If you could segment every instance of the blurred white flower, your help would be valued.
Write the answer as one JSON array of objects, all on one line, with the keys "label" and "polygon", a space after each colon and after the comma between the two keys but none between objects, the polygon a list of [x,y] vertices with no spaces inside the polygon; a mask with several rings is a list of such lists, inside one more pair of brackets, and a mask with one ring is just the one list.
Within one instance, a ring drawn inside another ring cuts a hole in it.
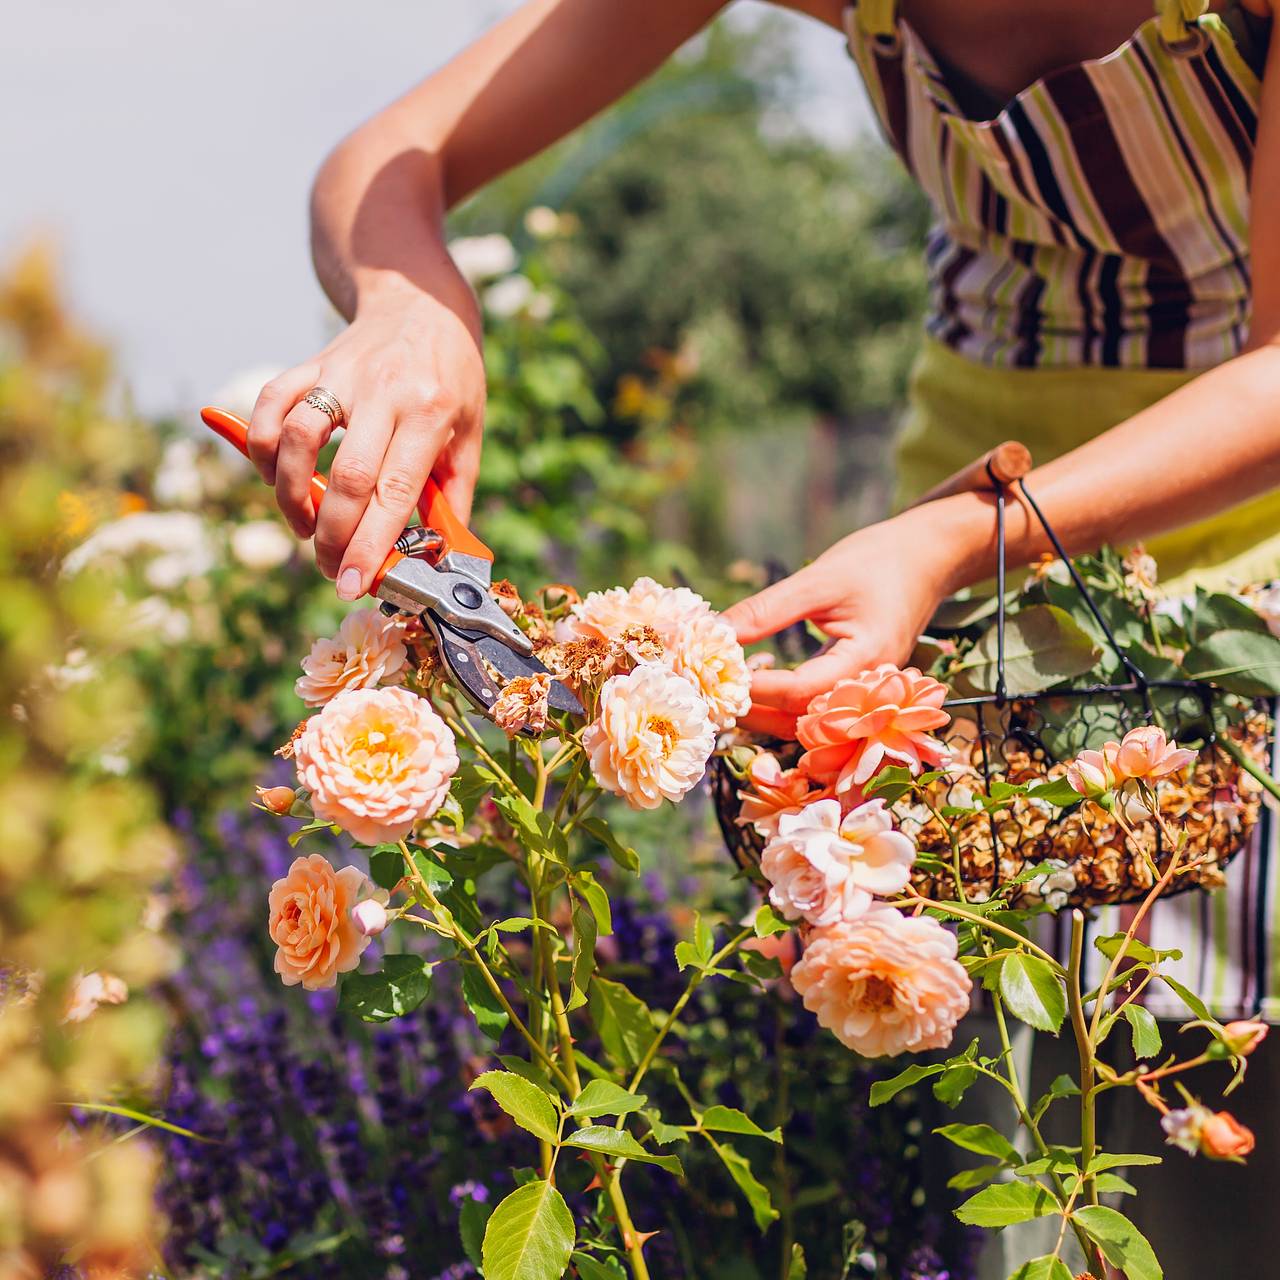
[{"label": "blurred white flower", "polygon": [[522,274],[513,274],[500,279],[486,290],[483,296],[483,302],[486,310],[495,317],[508,318],[525,310],[535,291],[532,281]]},{"label": "blurred white flower", "polygon": [[448,248],[458,270],[473,286],[509,273],[517,266],[517,256],[513,245],[505,235],[495,233],[488,235],[461,237],[450,242]]},{"label": "blurred white flower", "polygon": [[155,590],[170,590],[188,578],[206,574],[214,567],[216,560],[205,524],[194,512],[135,512],[101,526],[64,558],[63,567],[67,574],[74,575],[89,565],[114,558],[124,560],[150,552],[158,553],[146,563],[143,575]]},{"label": "blurred white flower", "polygon": [[153,479],[153,494],[158,503],[170,507],[195,508],[203,501],[204,490],[199,470],[199,449],[195,440],[188,438],[177,438],[166,445]]},{"label": "blurred white flower", "polygon": [[1045,864],[1049,869],[1027,882],[1025,892],[1028,896],[1039,897],[1051,911],[1058,911],[1068,905],[1070,896],[1076,889],[1076,877],[1065,861],[1058,859],[1048,859]]},{"label": "blurred white flower", "polygon": [[259,393],[264,385],[278,376],[286,366],[280,365],[263,364],[245,369],[235,374],[214,393],[211,403],[246,419],[250,417]]},{"label": "blurred white flower", "polygon": [[561,225],[560,215],[553,209],[547,206],[534,206],[527,210],[523,219],[525,230],[536,239],[547,239],[553,237],[559,233]]},{"label": "blurred white flower", "polygon": [[101,1004],[122,1004],[128,997],[128,986],[122,979],[109,973],[94,971],[87,974],[80,974],[74,979],[67,1007],[62,1020],[68,1023],[81,1022],[89,1018]]},{"label": "blurred white flower", "polygon": [[87,649],[77,648],[67,652],[62,664],[48,667],[45,672],[54,687],[63,690],[88,683],[98,675],[98,665],[91,661]]},{"label": "blurred white flower", "polygon": [[236,560],[249,569],[263,571],[275,568],[287,562],[293,554],[297,544],[296,540],[285,530],[277,520],[261,519],[247,522],[235,527],[231,534],[231,551]]},{"label": "blurred white flower", "polygon": [[190,616],[183,610],[174,607],[160,595],[151,595],[137,602],[130,611],[129,620],[132,628],[167,643],[176,644],[185,642],[191,634],[192,624]]}]

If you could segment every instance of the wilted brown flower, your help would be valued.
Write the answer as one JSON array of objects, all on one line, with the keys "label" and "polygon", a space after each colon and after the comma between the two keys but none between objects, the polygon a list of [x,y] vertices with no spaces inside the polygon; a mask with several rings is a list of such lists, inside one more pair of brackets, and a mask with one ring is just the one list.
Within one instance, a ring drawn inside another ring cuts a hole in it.
[{"label": "wilted brown flower", "polygon": [[517,589],[508,579],[503,578],[491,584],[490,593],[501,609],[510,617],[515,618],[523,612],[523,602]]},{"label": "wilted brown flower", "polygon": [[286,760],[293,758],[297,741],[305,730],[309,720],[303,719],[293,730],[288,741],[278,748],[274,754]]},{"label": "wilted brown flower", "polygon": [[543,672],[513,679],[505,685],[491,708],[494,721],[504,732],[513,735],[524,729],[540,734],[546,728],[548,715],[548,702],[551,685],[551,675]]}]

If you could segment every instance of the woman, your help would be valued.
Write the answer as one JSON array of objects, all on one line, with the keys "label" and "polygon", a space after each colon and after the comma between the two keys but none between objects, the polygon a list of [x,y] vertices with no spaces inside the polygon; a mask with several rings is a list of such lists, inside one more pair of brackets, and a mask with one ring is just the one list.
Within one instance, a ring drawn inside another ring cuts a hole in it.
[{"label": "woman", "polygon": [[[935,206],[937,225],[928,249],[933,299],[902,452],[904,492],[920,491],[1002,438],[1023,438],[1043,462],[1028,483],[1070,551],[1147,539],[1176,583],[1244,584],[1280,574],[1280,461],[1280,87],[1280,40],[1267,53],[1272,0],[1160,0],[1117,0],[1096,7],[1068,0],[889,0],[793,0],[793,6],[845,33],[886,133]],[[566,133],[646,75],[721,8],[723,0],[534,0],[343,142],[323,165],[313,195],[316,270],[349,325],[321,354],[265,386],[252,417],[250,452],[296,532],[314,537],[318,561],[346,600],[361,596],[433,469],[457,511],[468,514],[479,457],[484,385],[477,304],[445,251],[443,215],[457,200]],[[796,670],[756,673],[754,725],[784,731],[813,694],[874,663],[903,660],[942,597],[991,574],[995,547],[992,500],[966,493],[923,505],[850,535],[803,570],[730,611],[745,643],[808,617],[834,639],[826,652]],[[1273,1012],[1257,955],[1229,927],[1196,942],[1228,975],[1213,985],[1223,1014]],[[338,422],[347,424],[318,519],[306,490],[319,448]],[[1011,559],[1026,564],[1048,549],[1040,529],[1012,504],[1007,532]],[[1182,932],[1199,922],[1186,899],[1163,905],[1165,928]]]}]

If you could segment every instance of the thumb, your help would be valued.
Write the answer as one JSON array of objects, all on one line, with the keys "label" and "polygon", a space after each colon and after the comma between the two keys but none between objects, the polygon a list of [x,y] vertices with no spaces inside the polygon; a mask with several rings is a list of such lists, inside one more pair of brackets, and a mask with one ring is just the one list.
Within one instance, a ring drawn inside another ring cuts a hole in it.
[{"label": "thumb", "polygon": [[865,642],[851,637],[837,640],[821,653],[793,670],[762,669],[753,673],[751,694],[754,702],[797,715],[803,714],[814,697],[829,690],[842,678],[858,674],[871,664]]},{"label": "thumb", "polygon": [[731,606],[722,614],[734,627],[740,644],[750,644],[770,636],[805,618],[823,603],[815,589],[815,581],[802,570]]}]

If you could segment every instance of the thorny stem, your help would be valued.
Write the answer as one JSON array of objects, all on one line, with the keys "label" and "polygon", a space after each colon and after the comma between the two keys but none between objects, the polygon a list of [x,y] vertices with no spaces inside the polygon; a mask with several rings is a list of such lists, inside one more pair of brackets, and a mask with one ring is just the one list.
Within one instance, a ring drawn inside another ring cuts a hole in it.
[{"label": "thorny stem", "polygon": [[1052,955],[1017,932],[987,918],[951,904],[926,897],[910,887],[905,902],[923,908],[934,908],[960,919],[976,924],[985,929],[1003,934],[1048,963],[1059,977],[1064,976],[1066,971]]}]

